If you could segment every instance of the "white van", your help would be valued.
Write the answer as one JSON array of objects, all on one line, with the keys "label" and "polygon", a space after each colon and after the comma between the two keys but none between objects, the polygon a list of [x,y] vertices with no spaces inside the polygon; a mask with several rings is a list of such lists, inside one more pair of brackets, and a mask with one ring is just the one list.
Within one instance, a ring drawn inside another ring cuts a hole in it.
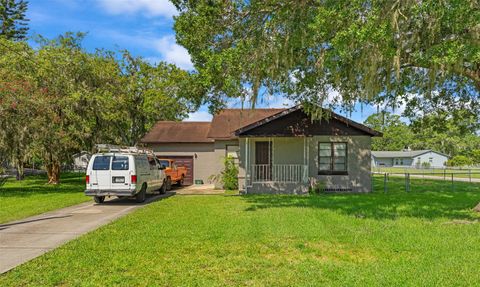
[{"label": "white van", "polygon": [[147,193],[153,193],[158,190],[161,194],[166,192],[166,177],[163,168],[156,157],[152,154],[133,152],[114,152],[98,153],[92,156],[87,167],[86,178],[86,187],[85,194],[88,196],[93,196],[96,203],[101,203],[105,200],[105,196],[116,196],[120,198],[129,197],[135,197],[136,201],[140,203],[144,201]]}]

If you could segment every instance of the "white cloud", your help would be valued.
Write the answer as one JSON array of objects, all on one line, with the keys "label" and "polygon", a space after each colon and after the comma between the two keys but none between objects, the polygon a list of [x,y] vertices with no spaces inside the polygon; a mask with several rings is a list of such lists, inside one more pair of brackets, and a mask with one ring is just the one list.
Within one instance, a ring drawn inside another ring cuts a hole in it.
[{"label": "white cloud", "polygon": [[121,14],[133,14],[142,13],[147,16],[151,17],[156,16],[162,16],[166,18],[170,18],[178,14],[178,12],[175,7],[170,1],[166,0],[98,0],[100,6],[104,8],[107,13],[118,15]]},{"label": "white cloud", "polygon": [[175,37],[171,35],[164,36],[159,39],[150,33],[141,31],[134,33],[125,33],[111,29],[95,29],[96,34],[101,34],[106,35],[121,45],[129,47],[133,42],[138,47],[146,48],[155,52],[155,54],[145,57],[145,60],[152,64],[158,63],[161,61],[165,61],[174,64],[183,69],[188,70],[192,70],[193,66],[190,55],[186,49],[176,43]]},{"label": "white cloud", "polygon": [[193,70],[193,65],[191,61],[191,58],[187,50],[183,47],[177,44],[174,36],[169,35],[161,38],[155,41],[154,44],[155,49],[161,53],[162,59],[166,61],[174,64],[181,68],[188,70]]},{"label": "white cloud", "polygon": [[273,96],[266,99],[265,104],[266,108],[289,108],[294,106],[295,104],[292,100],[285,97],[281,95],[277,95],[279,96]]},{"label": "white cloud", "polygon": [[198,112],[190,113],[188,118],[183,121],[211,121],[213,117],[211,114],[206,111],[196,111]]}]

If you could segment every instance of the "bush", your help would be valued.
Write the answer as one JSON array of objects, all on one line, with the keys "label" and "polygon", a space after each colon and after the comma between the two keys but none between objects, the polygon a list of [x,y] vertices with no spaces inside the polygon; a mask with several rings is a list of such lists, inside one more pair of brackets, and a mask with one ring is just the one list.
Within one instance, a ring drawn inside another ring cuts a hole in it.
[{"label": "bush", "polygon": [[469,158],[465,156],[461,155],[456,155],[458,156],[455,156],[451,159],[447,161],[447,165],[450,166],[466,166],[473,165],[473,161]]},{"label": "bush", "polygon": [[211,181],[218,182],[222,184],[223,189],[228,190],[238,190],[238,168],[235,163],[233,157],[229,156],[225,158],[224,163],[224,169],[221,173],[217,175],[213,175],[209,178]]},{"label": "bush", "polygon": [[428,169],[431,167],[431,166],[429,162],[422,162],[421,166],[423,167],[421,168]]},{"label": "bush", "polygon": [[480,149],[476,149],[471,152],[471,157],[473,161],[474,164],[479,165],[480,165]]},{"label": "bush", "polygon": [[317,181],[315,184],[309,187],[309,194],[312,195],[320,194],[325,192],[326,184],[324,181]]}]

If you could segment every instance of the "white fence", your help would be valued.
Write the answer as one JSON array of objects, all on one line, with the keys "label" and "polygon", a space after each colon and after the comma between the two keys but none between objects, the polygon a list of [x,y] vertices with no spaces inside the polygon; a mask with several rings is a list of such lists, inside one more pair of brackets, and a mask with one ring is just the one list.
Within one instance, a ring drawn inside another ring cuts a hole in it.
[{"label": "white fence", "polygon": [[267,164],[259,164],[255,165],[252,165],[249,173],[250,179],[252,183],[272,182],[287,183],[297,183],[306,182],[308,177],[308,169],[307,165],[295,164],[275,164],[271,165]]}]

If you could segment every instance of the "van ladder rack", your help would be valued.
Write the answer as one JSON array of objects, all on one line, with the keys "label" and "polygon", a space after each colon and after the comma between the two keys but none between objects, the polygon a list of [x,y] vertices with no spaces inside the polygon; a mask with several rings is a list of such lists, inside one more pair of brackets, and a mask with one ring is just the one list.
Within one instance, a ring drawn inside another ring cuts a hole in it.
[{"label": "van ladder rack", "polygon": [[144,148],[133,147],[123,146],[108,144],[97,144],[96,147],[97,152],[101,153],[112,152],[110,153],[119,152],[127,153],[140,154],[149,154],[154,155],[154,154],[153,150]]}]

